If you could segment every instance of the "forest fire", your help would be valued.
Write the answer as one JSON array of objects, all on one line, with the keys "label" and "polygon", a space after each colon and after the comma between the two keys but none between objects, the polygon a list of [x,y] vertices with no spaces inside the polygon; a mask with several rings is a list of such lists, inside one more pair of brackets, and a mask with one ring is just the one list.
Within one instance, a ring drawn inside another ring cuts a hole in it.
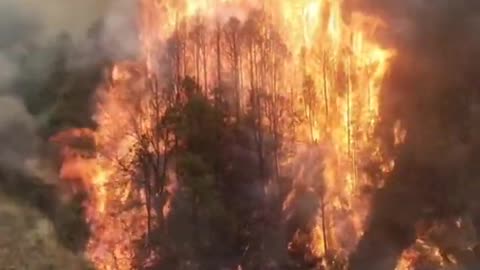
[{"label": "forest fire", "polygon": [[[139,255],[134,253],[140,242],[149,247],[154,228],[164,226],[172,211],[174,194],[181,186],[179,167],[175,149],[183,147],[165,117],[175,104],[184,104],[184,79],[188,78],[209,101],[216,102],[219,89],[223,90],[223,99],[232,112],[232,121],[238,121],[245,112],[253,112],[256,128],[271,131],[274,143],[272,173],[259,173],[265,179],[264,191],[279,197],[273,190],[278,189],[284,176],[292,177],[292,186],[283,200],[283,211],[287,212],[298,195],[300,187],[316,196],[319,206],[315,211],[313,222],[303,229],[297,228],[289,241],[290,250],[306,244],[311,257],[323,258],[321,266],[330,267],[331,254],[346,259],[363,233],[369,207],[370,195],[364,192],[365,187],[376,189],[382,186],[383,176],[394,168],[393,160],[383,154],[380,143],[376,141],[375,132],[379,117],[379,96],[383,79],[396,52],[384,48],[375,42],[376,29],[386,26],[380,19],[347,10],[341,0],[300,0],[262,1],[240,0],[165,1],[139,0],[139,37],[142,47],[137,60],[115,64],[98,92],[96,119],[98,129],[88,134],[95,143],[95,156],[66,154],[61,176],[66,179],[81,179],[89,194],[88,215],[92,233],[87,253],[98,269],[132,269]],[[406,134],[399,123],[392,132],[397,144],[401,144]],[[260,145],[266,144],[265,134],[257,130],[254,135]],[[268,166],[261,163],[267,150],[259,147],[260,169],[266,171]],[[375,163],[381,170],[373,175],[365,169]],[[305,154],[315,159],[307,162],[304,152],[316,152],[320,154]],[[153,256],[146,251],[144,265]],[[404,256],[405,261],[413,256]]]}]

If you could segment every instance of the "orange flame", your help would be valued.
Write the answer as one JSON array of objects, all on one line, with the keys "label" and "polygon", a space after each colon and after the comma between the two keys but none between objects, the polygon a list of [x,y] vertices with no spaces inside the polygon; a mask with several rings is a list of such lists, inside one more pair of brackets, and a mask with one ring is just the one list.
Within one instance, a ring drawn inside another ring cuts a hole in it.
[{"label": "orange flame", "polygon": [[[88,251],[98,269],[130,269],[133,255],[133,241],[138,239],[146,229],[144,208],[123,209],[132,197],[143,202],[142,194],[134,194],[129,177],[119,167],[118,160],[130,161],[131,150],[135,142],[134,134],[152,127],[147,110],[150,94],[146,86],[151,78],[161,78],[161,72],[166,69],[180,76],[190,75],[207,90],[218,84],[219,77],[241,88],[263,87],[266,92],[276,92],[292,102],[292,111],[303,113],[305,120],[293,131],[295,140],[310,144],[319,143],[327,147],[323,159],[315,162],[324,169],[322,175],[326,187],[324,213],[320,213],[316,227],[312,233],[312,251],[319,256],[325,255],[324,241],[328,242],[328,248],[351,251],[362,233],[364,219],[368,211],[368,203],[359,191],[359,186],[372,182],[361,169],[365,162],[372,160],[380,161],[391,170],[393,164],[382,156],[373,133],[379,117],[379,94],[383,79],[394,52],[383,48],[374,41],[375,30],[383,25],[380,20],[357,13],[344,13],[341,0],[267,0],[263,1],[245,0],[140,0],[139,24],[142,53],[137,61],[118,63],[113,67],[111,76],[102,88],[96,119],[100,127],[94,134],[97,154],[94,158],[70,157],[62,169],[62,176],[69,179],[75,172],[91,189],[93,200],[89,206],[89,213],[94,232]],[[226,29],[232,15],[238,18],[241,29],[246,29],[252,11],[261,11],[264,17],[259,31],[261,42],[251,38],[253,33],[243,33],[237,29],[230,29],[233,38],[229,39]],[[184,39],[182,61],[177,68],[161,66],[158,60],[166,51],[168,38]],[[246,72],[253,64],[262,67],[262,75]],[[400,144],[403,136],[399,127],[394,130]],[[248,96],[244,92],[239,96],[243,107]],[[169,201],[163,210],[164,216],[170,213]],[[288,53],[280,52],[281,42]],[[230,44],[237,41],[238,48]],[[352,234],[345,236],[345,230]]]}]

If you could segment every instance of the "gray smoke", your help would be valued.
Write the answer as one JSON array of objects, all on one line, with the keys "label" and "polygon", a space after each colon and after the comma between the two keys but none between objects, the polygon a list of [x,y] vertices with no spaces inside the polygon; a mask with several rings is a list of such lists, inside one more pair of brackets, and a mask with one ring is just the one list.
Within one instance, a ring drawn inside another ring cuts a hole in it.
[{"label": "gray smoke", "polygon": [[[38,151],[42,141],[37,134],[38,127],[45,119],[46,115],[32,115],[26,107],[24,96],[31,96],[42,99],[40,91],[57,66],[55,58],[58,48],[59,36],[70,37],[65,39],[63,45],[68,46],[67,69],[74,70],[89,69],[94,64],[108,58],[124,58],[134,54],[137,46],[135,28],[135,1],[124,0],[118,1],[100,0],[46,0],[42,1],[32,0],[0,0],[0,164],[10,168],[25,170],[31,160],[38,159]],[[96,31],[94,41],[88,41],[92,32]],[[21,80],[28,81],[28,83],[17,83]]]},{"label": "gray smoke", "polygon": [[30,0],[0,0],[1,27],[0,30],[1,34],[1,38],[14,34],[24,39],[26,32],[10,27],[12,26],[27,25],[31,26],[42,27],[41,31],[36,33],[39,38],[47,39],[57,34],[62,31],[66,31],[77,37],[81,37],[93,23],[107,12],[109,7],[113,1],[105,0],[85,0],[81,1],[69,0],[46,0],[42,1]]},{"label": "gray smoke", "polygon": [[[382,137],[386,151],[396,159],[395,169],[387,178],[387,185],[376,194],[368,226],[351,260],[351,269],[393,269],[402,251],[412,245],[415,238],[415,225],[421,220],[446,220],[463,215],[469,215],[479,232],[478,203],[478,193],[480,186],[480,172],[476,164],[480,158],[480,146],[478,125],[480,101],[480,81],[478,77],[480,49],[480,2],[473,0],[443,0],[433,1],[419,0],[397,1],[370,0],[366,1],[355,1],[356,7],[382,18],[388,27],[385,32],[380,35],[386,45],[395,48],[398,52],[381,93],[381,110],[382,122],[377,133]],[[467,249],[458,251],[449,247],[438,246],[444,251],[469,253],[468,260],[453,253],[460,266],[467,269],[480,260]],[[392,128],[398,120],[408,133],[402,146],[393,146]]]},{"label": "gray smoke", "polygon": [[14,2],[6,1],[0,2],[0,113],[0,146],[1,150],[0,159],[0,163],[11,168],[22,169],[26,160],[33,152],[37,139],[35,133],[35,120],[27,111],[23,102],[16,94],[16,89],[14,89],[14,82],[19,75],[20,69],[20,56],[23,52],[21,47],[32,40],[38,38],[40,26],[27,10],[18,8]]}]

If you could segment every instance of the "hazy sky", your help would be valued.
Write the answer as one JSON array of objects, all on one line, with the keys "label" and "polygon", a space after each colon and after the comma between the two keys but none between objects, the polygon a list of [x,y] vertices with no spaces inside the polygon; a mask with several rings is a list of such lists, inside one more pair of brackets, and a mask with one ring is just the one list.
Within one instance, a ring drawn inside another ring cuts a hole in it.
[{"label": "hazy sky", "polygon": [[106,10],[108,0],[29,0],[14,0],[17,2],[24,2],[26,5],[35,7],[40,16],[48,26],[47,28],[55,31],[59,28],[65,28],[74,32],[78,32],[85,29]]},{"label": "hazy sky", "polygon": [[108,10],[110,0],[0,0],[0,16],[1,14],[0,22],[16,21],[27,20],[43,25],[48,34],[55,34],[62,30],[66,30],[76,35],[83,32],[100,16]]}]

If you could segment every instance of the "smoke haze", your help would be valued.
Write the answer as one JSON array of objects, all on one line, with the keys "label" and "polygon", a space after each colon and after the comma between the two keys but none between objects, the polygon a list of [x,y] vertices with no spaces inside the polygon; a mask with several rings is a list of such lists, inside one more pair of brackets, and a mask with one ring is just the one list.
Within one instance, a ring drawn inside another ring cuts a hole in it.
[{"label": "smoke haze", "polygon": [[[27,0],[1,0],[0,5],[1,37],[15,33],[18,35],[26,34],[16,28],[22,25],[31,25],[42,28],[41,34],[45,36],[52,36],[62,31],[66,31],[76,36],[81,35],[97,20],[106,12],[110,1],[106,0],[85,0],[81,1],[67,0],[47,0],[43,1]],[[10,29],[9,33],[6,32]]]},{"label": "smoke haze", "polygon": [[[42,90],[54,71],[60,65],[56,62],[59,53],[67,53],[67,71],[88,69],[107,58],[119,58],[134,54],[136,49],[135,16],[134,1],[122,0],[123,1],[93,0],[78,1],[72,0],[47,0],[43,1],[29,0],[0,0],[0,132],[2,153],[0,162],[10,161],[6,167],[24,167],[26,155],[35,155],[41,140],[36,134],[38,128],[49,116],[44,114],[52,110],[48,108],[42,114],[32,115],[26,103],[25,96],[47,103],[55,104],[55,100],[45,101],[49,97],[42,97]],[[92,31],[96,31],[94,41],[85,42]],[[58,85],[47,87],[60,88],[64,86]],[[82,88],[92,88],[86,85]],[[99,49],[93,47],[98,45]]]},{"label": "smoke haze", "polygon": [[[479,69],[478,58],[480,54],[480,40],[477,35],[480,28],[480,6],[478,1],[423,1],[419,0],[401,1],[355,1],[359,8],[383,18],[388,28],[382,36],[389,45],[398,51],[381,96],[381,124],[378,130],[386,148],[395,157],[396,165],[388,180],[387,185],[376,194],[369,225],[352,259],[351,269],[393,269],[402,251],[415,243],[415,225],[421,220],[443,220],[456,217],[466,213],[471,216],[478,233],[478,198],[472,195],[479,187],[478,181],[480,173],[476,167],[468,164],[475,164],[479,158],[478,146],[479,92],[480,83],[477,73]],[[394,146],[391,132],[397,122],[408,132],[403,146]],[[476,269],[472,254],[459,259],[460,269]],[[456,247],[460,250],[465,247]]]}]

